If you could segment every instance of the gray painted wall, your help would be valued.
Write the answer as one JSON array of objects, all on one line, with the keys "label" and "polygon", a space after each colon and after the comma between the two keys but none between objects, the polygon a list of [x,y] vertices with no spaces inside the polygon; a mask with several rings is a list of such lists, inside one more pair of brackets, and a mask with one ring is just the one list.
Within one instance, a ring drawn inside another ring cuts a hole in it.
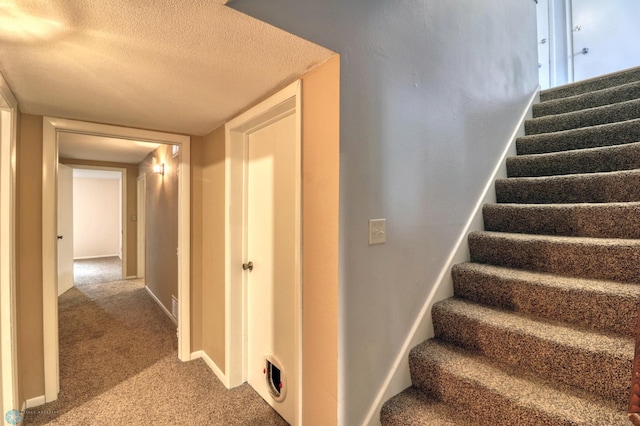
[{"label": "gray painted wall", "polygon": [[[339,387],[339,420],[342,425],[361,425],[428,294],[447,259],[498,159],[537,85],[536,13],[534,0],[433,0],[409,1],[367,0],[235,0],[229,6],[338,52],[341,56],[340,298]],[[387,244],[368,247],[368,219],[387,217]]]}]

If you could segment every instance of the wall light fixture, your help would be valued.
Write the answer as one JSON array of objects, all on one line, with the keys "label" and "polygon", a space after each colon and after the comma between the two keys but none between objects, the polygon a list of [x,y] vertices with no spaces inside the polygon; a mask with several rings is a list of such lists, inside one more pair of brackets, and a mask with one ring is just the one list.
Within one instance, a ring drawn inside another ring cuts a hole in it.
[{"label": "wall light fixture", "polygon": [[165,164],[163,163],[159,164],[157,164],[153,165],[153,173],[157,174],[164,175],[165,168]]}]

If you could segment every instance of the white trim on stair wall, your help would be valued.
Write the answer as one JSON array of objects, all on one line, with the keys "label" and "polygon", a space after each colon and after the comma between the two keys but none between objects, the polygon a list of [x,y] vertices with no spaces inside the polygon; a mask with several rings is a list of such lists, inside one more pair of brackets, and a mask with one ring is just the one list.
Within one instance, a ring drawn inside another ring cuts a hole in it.
[{"label": "white trim on stair wall", "polygon": [[475,206],[470,217],[462,231],[438,276],[437,281],[424,303],[397,356],[363,423],[368,426],[380,426],[379,414],[383,404],[389,399],[411,385],[408,356],[411,349],[425,340],[434,336],[431,308],[437,302],[453,296],[453,283],[451,275],[451,267],[456,264],[469,261],[469,250],[467,237],[470,232],[484,229],[482,210],[484,204],[496,202],[494,184],[497,179],[506,178],[506,158],[516,155],[516,148],[515,143],[517,138],[524,135],[524,121],[532,117],[532,108],[535,103],[539,102],[540,88],[538,88],[531,97],[502,153]]}]

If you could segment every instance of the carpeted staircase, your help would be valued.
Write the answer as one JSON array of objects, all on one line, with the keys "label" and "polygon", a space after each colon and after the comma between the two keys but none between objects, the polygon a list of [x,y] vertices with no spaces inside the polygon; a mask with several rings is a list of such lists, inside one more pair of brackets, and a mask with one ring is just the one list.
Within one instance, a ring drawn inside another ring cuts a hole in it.
[{"label": "carpeted staircase", "polygon": [[388,401],[380,412],[382,425],[630,425],[626,415],[633,361],[636,318],[640,301],[640,67],[544,91],[533,110],[534,118],[525,122],[526,135],[517,140],[517,156],[507,160],[508,178],[495,181],[497,203],[483,206],[485,230],[468,235],[471,262],[453,266],[454,297],[435,304],[432,309],[435,337],[412,349],[409,360],[413,386]]}]

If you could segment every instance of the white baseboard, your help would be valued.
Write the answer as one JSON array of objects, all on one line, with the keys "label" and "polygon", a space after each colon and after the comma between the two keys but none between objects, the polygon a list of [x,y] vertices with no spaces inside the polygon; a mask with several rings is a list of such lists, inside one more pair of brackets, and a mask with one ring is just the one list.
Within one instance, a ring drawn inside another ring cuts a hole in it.
[{"label": "white baseboard", "polygon": [[226,378],[224,374],[220,369],[203,350],[192,352],[191,356],[191,360],[195,359],[202,358],[208,366],[222,383],[225,384],[226,382]]},{"label": "white baseboard", "polygon": [[90,256],[82,256],[74,257],[74,260],[78,260],[95,259],[113,257],[117,257],[121,259],[121,258],[120,254],[116,253],[117,254],[109,254]]},{"label": "white baseboard", "polygon": [[426,339],[434,336],[433,325],[430,314],[432,305],[437,302],[453,296],[453,283],[451,275],[451,268],[456,264],[469,261],[469,250],[467,237],[470,232],[484,229],[484,222],[482,214],[482,207],[487,203],[496,202],[494,188],[495,180],[506,176],[506,158],[516,154],[515,143],[518,137],[524,135],[524,121],[532,116],[532,108],[539,98],[540,86],[531,97],[528,104],[501,155],[474,208],[471,216],[467,222],[458,238],[454,247],[441,271],[435,284],[424,303],[408,334],[400,351],[392,366],[362,425],[373,426],[380,425],[379,414],[383,404],[389,399],[411,385],[408,358],[409,351]]},{"label": "white baseboard", "polygon": [[132,276],[127,276],[124,278],[128,280],[131,279],[135,279],[139,278],[135,275],[130,275]]},{"label": "white baseboard", "polygon": [[161,302],[151,290],[148,286],[144,285],[146,286],[144,287],[147,292],[152,298],[161,308],[165,313],[176,325],[177,326],[178,325],[178,321],[177,320]]},{"label": "white baseboard", "polygon": [[44,395],[42,395],[37,397],[29,399],[24,402],[24,409],[27,409],[43,405],[45,404],[46,400]]}]

